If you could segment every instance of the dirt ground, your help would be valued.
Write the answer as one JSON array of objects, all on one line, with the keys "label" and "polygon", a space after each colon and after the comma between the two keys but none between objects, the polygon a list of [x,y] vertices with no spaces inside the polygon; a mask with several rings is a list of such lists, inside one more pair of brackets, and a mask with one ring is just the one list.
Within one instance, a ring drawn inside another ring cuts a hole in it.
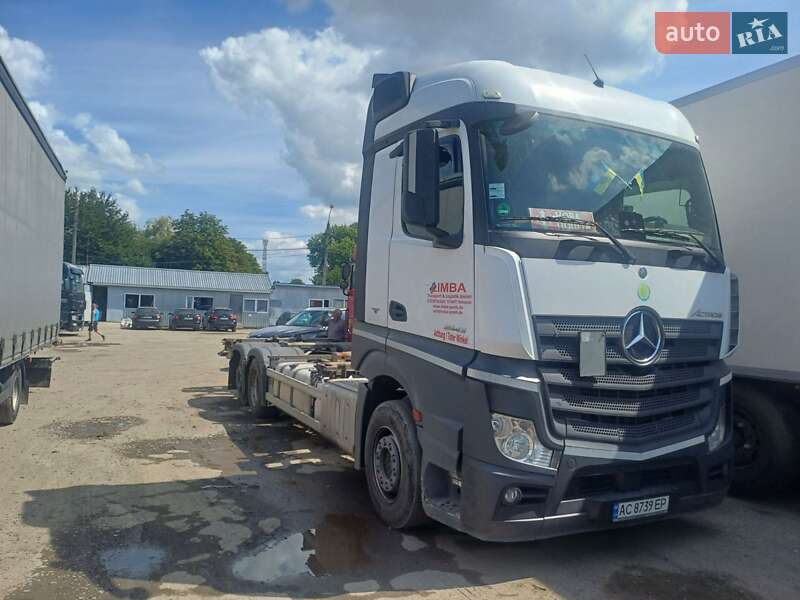
[{"label": "dirt ground", "polygon": [[287,418],[255,424],[226,388],[226,361],[216,355],[224,333],[119,330],[107,325],[107,342],[86,343],[83,336],[64,338],[50,389],[35,390],[15,425],[0,429],[0,515],[0,597],[20,599],[329,597],[353,593],[369,598],[408,596],[481,598],[740,599],[800,597],[800,496],[757,502],[729,499],[716,510],[653,525],[524,544],[486,544],[436,525],[409,535],[387,530],[372,514],[362,475],[351,469],[349,459]]}]

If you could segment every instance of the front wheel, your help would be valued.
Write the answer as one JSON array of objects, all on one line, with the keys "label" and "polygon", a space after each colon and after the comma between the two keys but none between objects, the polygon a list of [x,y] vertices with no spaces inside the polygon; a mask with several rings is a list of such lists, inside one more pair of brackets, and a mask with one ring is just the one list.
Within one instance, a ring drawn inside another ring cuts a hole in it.
[{"label": "front wheel", "polygon": [[14,423],[18,415],[23,393],[23,386],[22,375],[19,369],[15,369],[15,373],[12,374],[13,381],[9,398],[0,405],[0,425],[9,425]]},{"label": "front wheel", "polygon": [[775,397],[754,386],[742,383],[733,386],[734,402],[734,425],[735,467],[732,488],[733,492],[740,495],[761,496],[775,493],[790,487],[798,475],[798,465],[800,461],[800,443],[797,438],[798,412],[788,399]]},{"label": "front wheel", "polygon": [[417,438],[416,429],[407,400],[394,400],[381,403],[372,414],[368,427],[365,446],[366,474],[368,489],[373,505],[380,518],[391,528],[400,529],[412,528],[423,524],[428,520],[422,508],[421,451]]}]

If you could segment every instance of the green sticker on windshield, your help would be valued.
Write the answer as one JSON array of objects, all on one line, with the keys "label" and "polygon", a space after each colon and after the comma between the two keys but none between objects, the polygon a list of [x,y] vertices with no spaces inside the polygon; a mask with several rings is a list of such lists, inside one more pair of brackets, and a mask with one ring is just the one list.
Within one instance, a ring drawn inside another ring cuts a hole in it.
[{"label": "green sticker on windshield", "polygon": [[650,298],[651,294],[651,288],[645,283],[641,283],[638,288],[637,293],[639,300],[646,301]]},{"label": "green sticker on windshield", "polygon": [[495,209],[496,215],[500,217],[508,217],[511,212],[511,208],[509,203],[505,202],[501,202],[495,205]]}]

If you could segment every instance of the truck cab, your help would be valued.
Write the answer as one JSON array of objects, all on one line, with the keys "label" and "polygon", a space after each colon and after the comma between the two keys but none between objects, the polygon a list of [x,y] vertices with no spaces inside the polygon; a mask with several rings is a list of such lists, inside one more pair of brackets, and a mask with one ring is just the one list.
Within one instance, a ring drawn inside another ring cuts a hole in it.
[{"label": "truck cab", "polygon": [[[724,261],[714,208],[696,137],[684,115],[668,104],[570,77],[495,61],[478,61],[454,65],[422,76],[404,72],[375,76],[364,137],[352,347],[352,365],[366,380],[358,411],[356,464],[364,467],[373,502],[388,524],[401,527],[424,515],[486,540],[523,540],[650,521],[720,503],[732,475],[730,373],[723,359],[735,349],[738,325],[731,317],[738,287]],[[386,401],[407,406],[405,418],[376,427],[371,419]]]},{"label": "truck cab", "polygon": [[86,298],[84,286],[84,272],[79,267],[65,261],[62,266],[60,325],[60,330],[75,332],[83,328],[86,305]]}]

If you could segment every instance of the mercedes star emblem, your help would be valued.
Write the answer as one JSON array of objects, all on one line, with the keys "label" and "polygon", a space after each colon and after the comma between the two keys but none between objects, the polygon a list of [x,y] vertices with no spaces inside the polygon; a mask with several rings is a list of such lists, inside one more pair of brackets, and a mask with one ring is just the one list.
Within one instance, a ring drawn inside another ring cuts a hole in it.
[{"label": "mercedes star emblem", "polygon": [[664,332],[661,320],[655,311],[645,306],[632,310],[623,321],[621,335],[622,354],[630,361],[639,366],[648,366],[657,361],[663,348],[664,342]]}]

